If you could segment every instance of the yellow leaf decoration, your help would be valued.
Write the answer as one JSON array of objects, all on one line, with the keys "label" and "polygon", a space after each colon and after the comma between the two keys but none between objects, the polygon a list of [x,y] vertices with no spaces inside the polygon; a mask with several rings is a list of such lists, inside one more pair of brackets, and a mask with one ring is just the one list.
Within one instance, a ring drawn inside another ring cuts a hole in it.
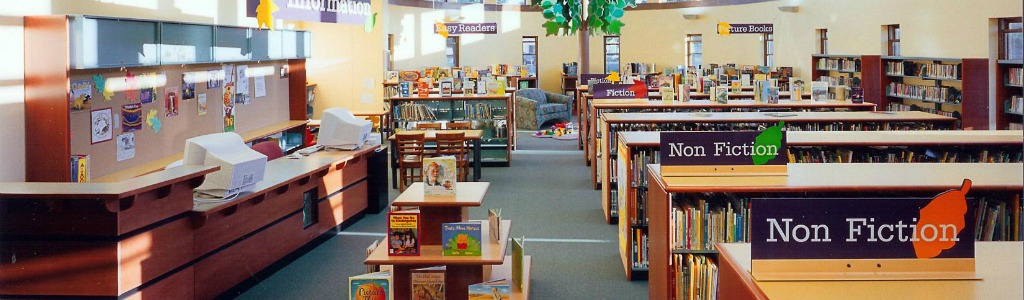
[{"label": "yellow leaf decoration", "polygon": [[731,35],[731,30],[732,26],[727,22],[723,22],[719,21],[717,27],[718,34],[722,36],[727,36]]},{"label": "yellow leaf decoration", "polygon": [[612,82],[618,82],[620,81],[620,77],[618,72],[614,71],[612,71],[608,77],[605,78]]},{"label": "yellow leaf decoration", "polygon": [[447,26],[443,23],[439,21],[437,21],[435,25],[437,33],[446,39],[449,35],[449,31],[447,30]]},{"label": "yellow leaf decoration", "polygon": [[260,0],[260,4],[257,6],[256,10],[258,25],[258,27],[262,29],[265,25],[267,29],[273,30],[273,18],[272,14],[280,9],[275,3],[274,5],[273,0]]}]

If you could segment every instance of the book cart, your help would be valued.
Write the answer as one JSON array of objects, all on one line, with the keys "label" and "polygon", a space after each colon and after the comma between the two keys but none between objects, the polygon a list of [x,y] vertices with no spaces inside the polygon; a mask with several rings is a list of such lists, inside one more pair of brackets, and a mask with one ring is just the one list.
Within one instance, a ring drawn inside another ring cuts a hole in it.
[{"label": "book cart", "polygon": [[[649,290],[651,299],[684,299],[688,294],[716,292],[724,299],[757,298],[751,295],[735,294],[743,288],[727,278],[735,276],[734,271],[718,267],[721,262],[715,243],[748,242],[749,199],[782,197],[821,198],[933,197],[947,190],[959,188],[965,178],[974,181],[968,196],[978,200],[978,205],[993,205],[1017,212],[999,215],[1000,221],[992,221],[996,226],[982,225],[985,231],[992,228],[1005,234],[1006,240],[1020,240],[1019,226],[1007,226],[1002,224],[1020,224],[1019,210],[1024,179],[1021,163],[997,163],[993,164],[789,164],[787,174],[768,176],[683,176],[675,177],[663,176],[658,165],[649,165],[647,172],[649,184],[647,210],[655,213],[649,214],[650,238],[650,259]],[[939,295],[947,292],[944,287],[925,291]],[[979,222],[977,216],[965,216],[968,222]],[[979,254],[984,255],[985,242],[979,242]],[[693,281],[695,277],[711,280]]]},{"label": "book cart", "polygon": [[[511,220],[502,220],[499,243],[495,244],[489,240],[489,226],[484,222],[480,236],[488,241],[481,243],[481,256],[442,256],[442,223],[468,222],[469,207],[480,207],[489,188],[490,182],[459,182],[455,197],[431,196],[424,196],[424,183],[414,183],[393,201],[391,206],[400,207],[418,207],[420,211],[420,256],[388,256],[388,247],[378,247],[365,259],[365,264],[374,265],[391,266],[394,299],[410,299],[411,291],[410,270],[441,265],[446,266],[444,290],[448,299],[468,299],[468,285],[496,279],[506,278],[511,280],[511,257],[505,254],[510,242]],[[520,291],[512,287],[512,299],[528,299],[532,257],[527,255],[523,259],[523,287]]]},{"label": "book cart", "polygon": [[[599,169],[592,169],[592,181],[605,180],[599,174],[609,174],[610,164],[608,157],[615,157],[617,153],[608,153],[615,150],[610,145],[617,145],[616,136],[617,132],[634,131],[716,131],[755,130],[759,127],[767,127],[785,120],[788,131],[882,131],[905,130],[941,130],[953,128],[956,119],[920,112],[877,113],[873,112],[797,112],[775,113],[747,112],[732,112],[710,113],[701,112],[697,113],[608,113],[601,116],[602,124],[601,135],[611,138],[601,140],[598,148],[602,151]],[[602,206],[605,219],[610,224],[618,219],[617,200],[602,192]],[[610,180],[608,187],[617,185],[616,180]]]},{"label": "book cart", "polygon": [[[588,162],[600,160],[600,140],[602,136],[599,130],[602,126],[600,116],[605,113],[680,112],[748,112],[764,110],[779,111],[875,111],[875,105],[871,103],[854,103],[850,101],[801,101],[781,100],[776,104],[771,104],[749,100],[731,100],[725,104],[721,104],[708,100],[693,100],[685,102],[676,101],[667,103],[661,100],[625,99],[590,99],[591,102],[587,105],[587,119],[580,123],[585,123],[584,128],[595,128],[594,130],[586,129],[587,133],[585,137],[584,148],[588,156]],[[599,165],[590,164],[593,174],[598,174]],[[601,183],[598,177],[594,182],[596,190]]]},{"label": "book cart", "polygon": [[[1021,163],[1024,131],[907,131],[875,132],[787,132],[787,145],[791,154],[790,163],[804,162],[823,163],[841,163],[938,162],[991,162],[1004,162]],[[627,280],[646,278],[648,261],[647,256],[647,165],[659,163],[660,132],[618,132],[617,155],[611,157],[612,174],[618,179],[616,185],[610,185],[602,191],[618,202],[618,215],[623,217],[618,221],[619,249]],[[804,159],[797,153],[801,153],[818,159]],[[934,153],[934,157],[922,157],[929,152]],[[919,158],[909,160],[905,159],[910,152],[910,158]]]}]

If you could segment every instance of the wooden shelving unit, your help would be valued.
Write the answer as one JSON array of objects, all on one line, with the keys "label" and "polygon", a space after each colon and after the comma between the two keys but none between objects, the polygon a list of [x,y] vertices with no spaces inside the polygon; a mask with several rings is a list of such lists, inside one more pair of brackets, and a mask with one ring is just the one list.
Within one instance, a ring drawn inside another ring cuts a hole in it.
[{"label": "wooden shelving unit", "polygon": [[[1010,79],[1012,73],[1020,74],[1022,68],[1024,68],[1024,63],[1020,60],[998,60],[996,67],[996,95],[995,99],[997,104],[996,121],[997,129],[1011,129],[1009,124],[1014,124],[1012,129],[1019,129],[1024,128],[1024,112],[1017,110],[1012,107],[1011,98],[1022,99],[1022,91],[1024,88],[1020,81],[1024,81],[1024,78],[1019,78],[1017,82],[1011,84]],[[1016,100],[1019,102],[1024,100]]]},{"label": "wooden shelving unit", "polygon": [[[486,166],[510,166],[513,143],[515,139],[515,114],[513,102],[514,94],[507,93],[503,96],[471,95],[455,95],[448,97],[443,97],[433,94],[428,97],[392,97],[388,99],[391,113],[392,127],[396,133],[406,130],[414,129],[416,123],[440,123],[465,121],[473,123],[474,129],[482,130],[483,136],[481,140],[482,154],[482,164]],[[406,105],[421,105],[432,114],[434,118],[422,118],[408,113],[402,107]],[[484,105],[481,110],[479,105]]]},{"label": "wooden shelving unit", "polygon": [[[674,208],[682,201],[704,199],[714,206],[721,206],[730,199],[743,199],[771,197],[827,198],[840,196],[847,197],[932,197],[947,190],[959,188],[966,177],[974,182],[967,197],[985,198],[1019,204],[1021,191],[1024,187],[1024,175],[1021,171],[1024,163],[1005,164],[790,164],[786,175],[747,177],[662,177],[659,165],[650,165],[648,171],[650,186],[648,197],[647,210],[652,212],[649,217],[650,261],[649,284],[649,298],[654,299],[674,299],[676,287],[673,260],[677,247],[671,244],[673,232],[670,222]],[[713,261],[721,262],[715,252],[682,254],[706,256]],[[720,285],[717,290],[727,289],[727,285]],[[746,242],[746,237],[735,242]],[[730,241],[705,241],[709,243]],[[737,286],[729,285],[730,291]]]},{"label": "wooden shelving unit", "polygon": [[[878,102],[880,110],[910,110],[915,106],[920,110],[960,118],[962,128],[989,129],[989,112],[991,108],[989,104],[989,60],[984,58],[939,58],[882,56],[880,67],[880,92],[883,99]],[[915,92],[907,93],[894,90],[900,84],[908,85],[918,89],[946,90],[947,96],[924,96]],[[943,68],[948,68],[952,70],[948,76],[937,76],[934,71]],[[869,76],[867,72],[874,69],[873,65],[871,68],[865,67],[865,77]],[[868,86],[864,86],[867,94]],[[874,79],[866,78],[871,80],[873,86]]]},{"label": "wooden shelving unit", "polygon": [[[364,263],[371,265],[384,265],[391,266],[393,280],[392,284],[394,299],[411,299],[412,294],[410,276],[410,270],[440,265],[446,266],[445,279],[446,299],[468,299],[468,285],[482,282],[486,279],[496,278],[495,274],[511,280],[511,257],[505,255],[510,242],[511,220],[502,220],[500,238],[497,244],[491,242],[489,236],[489,226],[483,220],[481,236],[487,241],[481,243],[482,256],[442,256],[441,225],[444,223],[468,221],[468,208],[480,206],[489,188],[489,182],[458,182],[455,197],[423,196],[423,183],[414,183],[391,204],[397,207],[418,207],[420,211],[420,256],[389,256],[387,247],[379,247],[368,256]],[[524,288],[518,292],[513,286],[513,299],[528,299],[531,256],[524,256]]]},{"label": "wooden shelving unit", "polygon": [[[828,77],[833,79],[844,78],[841,86],[848,87],[855,87],[852,83],[854,78],[861,80],[861,84],[859,86],[863,88],[862,56],[852,55],[835,55],[813,54],[811,68],[811,79],[815,81],[821,81],[822,77]],[[830,84],[829,89],[830,99],[836,99],[836,93],[835,89],[837,85]],[[849,93],[846,98],[850,98]],[[871,60],[871,57],[866,58]]]},{"label": "wooden shelving unit", "polygon": [[[869,112],[794,112],[785,114],[752,112],[732,112],[710,113],[700,112],[698,113],[607,113],[602,115],[602,128],[601,135],[613,138],[600,140],[598,146],[601,150],[600,162],[601,174],[610,174],[611,164],[609,157],[618,157],[616,153],[608,153],[612,145],[618,145],[616,137],[619,132],[640,131],[710,131],[733,130],[754,130],[761,126],[765,127],[774,125],[781,121],[786,121],[788,130],[795,131],[873,131],[896,130],[929,130],[952,129],[956,119],[920,112],[898,112],[893,114]],[[615,222],[618,217],[617,203],[610,195],[609,189],[602,192],[602,206],[605,219],[609,223]],[[618,185],[607,176],[598,177],[598,172],[592,168],[592,180],[608,187]]]}]

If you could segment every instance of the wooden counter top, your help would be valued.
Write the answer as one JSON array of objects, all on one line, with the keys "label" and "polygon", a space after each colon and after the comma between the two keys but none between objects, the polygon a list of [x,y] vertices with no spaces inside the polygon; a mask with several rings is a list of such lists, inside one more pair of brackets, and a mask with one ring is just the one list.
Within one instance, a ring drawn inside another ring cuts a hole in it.
[{"label": "wooden counter top", "polygon": [[470,222],[482,222],[481,239],[481,256],[443,256],[441,245],[421,245],[420,256],[389,256],[386,245],[379,247],[365,260],[365,264],[376,265],[489,265],[500,265],[504,263],[506,250],[508,246],[511,227],[511,220],[502,220],[499,243],[495,244],[490,241],[488,221],[473,220]]},{"label": "wooden counter top", "polygon": [[208,166],[184,166],[161,172],[156,172],[137,177],[129,178],[118,182],[66,183],[44,182],[0,182],[0,198],[41,199],[52,199],[58,197],[73,199],[96,199],[98,195],[110,195],[118,198],[127,196],[141,190],[148,190],[160,185],[192,179],[218,170],[220,167]]},{"label": "wooden counter top", "polygon": [[399,206],[436,207],[473,207],[480,206],[489,188],[490,182],[458,182],[456,188],[456,196],[452,197],[440,196],[424,196],[424,184],[418,181],[410,186],[393,201],[392,206]]},{"label": "wooden counter top", "polygon": [[721,259],[738,268],[739,280],[744,282],[756,297],[766,299],[957,299],[1024,299],[1024,245],[1020,242],[975,242],[976,263],[976,273],[982,280],[921,280],[899,281],[801,281],[779,282],[758,282],[751,277],[750,244],[744,243],[718,243]]},{"label": "wooden counter top", "polygon": [[[818,131],[786,131],[788,146],[813,146],[836,145],[861,146],[903,146],[926,145],[1019,145],[1024,144],[1024,131],[1018,130],[967,131],[949,130],[926,131],[830,131],[826,132]],[[630,146],[660,146],[660,132],[650,131],[637,131],[635,132],[618,132],[620,139]]]},{"label": "wooden counter top", "polygon": [[708,123],[721,122],[777,122],[781,120],[789,122],[913,122],[918,121],[941,122],[955,122],[955,118],[942,116],[918,111],[902,111],[898,112],[885,113],[869,112],[797,112],[775,113],[755,112],[673,113],[606,113],[601,116],[602,120],[609,123],[654,123],[677,122],[704,122]]}]

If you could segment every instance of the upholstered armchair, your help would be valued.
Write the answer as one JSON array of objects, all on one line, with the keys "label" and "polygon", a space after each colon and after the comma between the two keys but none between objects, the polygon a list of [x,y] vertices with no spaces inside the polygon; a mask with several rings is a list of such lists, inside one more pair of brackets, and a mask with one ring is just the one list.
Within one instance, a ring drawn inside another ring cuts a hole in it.
[{"label": "upholstered armchair", "polygon": [[516,125],[517,129],[537,130],[544,122],[555,119],[559,119],[569,121],[573,104],[573,98],[559,94],[547,92],[534,88],[530,88],[517,91],[516,103]]}]

